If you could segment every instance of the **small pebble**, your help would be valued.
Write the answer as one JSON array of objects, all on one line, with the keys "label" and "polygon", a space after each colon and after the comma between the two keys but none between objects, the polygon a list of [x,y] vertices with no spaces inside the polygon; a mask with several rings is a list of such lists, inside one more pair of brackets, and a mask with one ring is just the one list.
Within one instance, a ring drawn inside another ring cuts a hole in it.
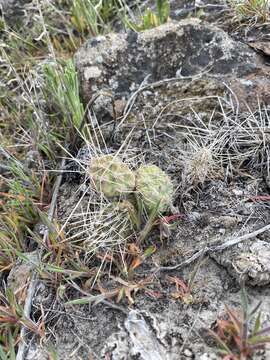
[{"label": "small pebble", "polygon": [[232,189],[232,193],[237,196],[243,196],[244,192],[243,190],[239,189]]},{"label": "small pebble", "polygon": [[191,358],[193,355],[192,351],[189,349],[185,349],[184,351],[184,355],[187,357]]}]

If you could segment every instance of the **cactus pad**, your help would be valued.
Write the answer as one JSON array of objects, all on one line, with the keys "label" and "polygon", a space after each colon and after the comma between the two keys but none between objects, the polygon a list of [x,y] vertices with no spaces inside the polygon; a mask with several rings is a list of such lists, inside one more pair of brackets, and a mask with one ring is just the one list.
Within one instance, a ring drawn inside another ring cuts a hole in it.
[{"label": "cactus pad", "polygon": [[133,191],[135,187],[135,176],[133,172],[129,168],[129,167],[116,157],[111,155],[106,155],[93,158],[90,163],[89,169],[91,180],[95,187],[97,191],[101,192],[108,198],[122,195]]},{"label": "cactus pad", "polygon": [[137,170],[136,175],[136,188],[137,192],[142,200],[145,207],[148,212],[150,212],[156,208],[158,212],[165,212],[172,202],[173,192],[173,185],[168,175],[164,172],[158,167],[154,165],[143,165]]}]

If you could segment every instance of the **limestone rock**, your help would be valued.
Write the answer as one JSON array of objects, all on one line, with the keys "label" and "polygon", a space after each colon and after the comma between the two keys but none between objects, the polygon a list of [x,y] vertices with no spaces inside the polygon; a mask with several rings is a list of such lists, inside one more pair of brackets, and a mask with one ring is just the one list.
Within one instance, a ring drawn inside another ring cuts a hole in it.
[{"label": "limestone rock", "polygon": [[[81,82],[81,88],[83,97],[86,102],[97,97],[94,102],[94,110],[100,115],[99,120],[113,113],[111,108],[112,100],[127,100],[131,94],[141,86],[167,79],[177,78],[180,85],[188,78],[200,75],[200,80],[207,84],[201,92],[200,96],[209,95],[209,84],[215,83],[222,84],[225,92],[224,81],[229,88],[232,83],[234,89],[239,89],[242,103],[248,100],[257,102],[256,95],[267,96],[267,89],[270,89],[270,80],[265,76],[266,72],[259,55],[243,43],[235,41],[228,36],[223,30],[194,18],[176,22],[172,21],[157,28],[138,33],[119,34],[111,33],[105,36],[99,36],[86,42],[75,55],[75,60]],[[188,86],[185,96],[191,96],[197,91],[196,87]],[[258,75],[255,82],[254,75]],[[260,91],[263,86],[264,92]],[[213,95],[217,94],[214,89]]]},{"label": "limestone rock", "polygon": [[24,14],[24,7],[28,2],[29,4],[30,0],[0,0],[0,14],[3,14],[6,20],[10,23],[14,22],[17,19],[23,16]]},{"label": "limestone rock", "polygon": [[259,240],[254,241],[244,244],[240,244],[240,245],[224,251],[220,254],[215,254],[211,255],[218,263],[225,267],[232,276],[240,281],[244,279],[247,284],[254,286],[263,286],[270,283],[270,244],[267,242]]}]

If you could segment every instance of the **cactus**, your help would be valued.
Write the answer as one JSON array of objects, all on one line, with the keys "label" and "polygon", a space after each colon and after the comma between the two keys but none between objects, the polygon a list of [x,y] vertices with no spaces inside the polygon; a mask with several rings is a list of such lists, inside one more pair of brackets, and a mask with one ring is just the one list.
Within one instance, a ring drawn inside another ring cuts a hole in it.
[{"label": "cactus", "polygon": [[133,172],[129,168],[129,167],[116,157],[111,155],[103,155],[92,159],[90,164],[89,169],[91,180],[95,187],[97,191],[102,192],[105,196],[109,198],[126,194],[130,193],[134,190],[135,186],[135,176]]},{"label": "cactus", "polygon": [[139,229],[140,225],[140,220],[138,216],[138,213],[135,207],[132,203],[132,202],[128,200],[124,200],[116,205],[116,208],[120,210],[118,211],[124,212],[126,213],[130,220],[134,228]]},{"label": "cactus", "polygon": [[150,213],[155,209],[159,213],[165,212],[172,202],[173,190],[173,185],[168,175],[164,172],[158,167],[154,165],[143,165],[137,170],[136,175],[136,188],[138,195],[142,201],[147,211]]},{"label": "cactus", "polygon": [[128,239],[134,234],[134,224],[129,211],[133,211],[133,205],[127,201],[119,202],[118,201],[105,203],[103,207],[91,215],[86,224],[87,224],[82,237],[82,232],[79,232],[80,235],[74,234],[73,239],[77,236],[84,239],[83,244],[85,249],[88,254],[93,254],[99,249],[106,249],[115,250],[121,244],[125,244]]},{"label": "cactus", "polygon": [[109,205],[107,209],[109,214],[115,219],[115,223],[111,227],[112,230],[113,228],[116,236],[123,240],[131,236],[134,230],[135,225],[136,225],[135,221],[136,217],[136,211],[134,207],[131,202],[127,200],[125,200],[118,202],[113,202]]}]

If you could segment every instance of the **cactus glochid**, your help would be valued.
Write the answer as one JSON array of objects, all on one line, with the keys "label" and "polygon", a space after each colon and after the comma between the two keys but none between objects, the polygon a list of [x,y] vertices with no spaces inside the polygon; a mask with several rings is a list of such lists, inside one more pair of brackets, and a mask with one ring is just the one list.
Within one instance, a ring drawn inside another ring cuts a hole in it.
[{"label": "cactus glochid", "polygon": [[135,187],[135,175],[129,167],[116,157],[111,155],[105,155],[93,158],[90,163],[89,170],[91,180],[95,187],[97,191],[101,192],[107,197],[112,197],[119,196],[123,194],[132,192]]},{"label": "cactus glochid", "polygon": [[173,187],[171,180],[165,172],[164,172],[158,167],[154,165],[143,165],[136,171],[136,190],[144,205],[147,211],[150,212],[155,209],[160,213],[166,211],[168,207],[172,204],[173,192],[174,192]]}]

